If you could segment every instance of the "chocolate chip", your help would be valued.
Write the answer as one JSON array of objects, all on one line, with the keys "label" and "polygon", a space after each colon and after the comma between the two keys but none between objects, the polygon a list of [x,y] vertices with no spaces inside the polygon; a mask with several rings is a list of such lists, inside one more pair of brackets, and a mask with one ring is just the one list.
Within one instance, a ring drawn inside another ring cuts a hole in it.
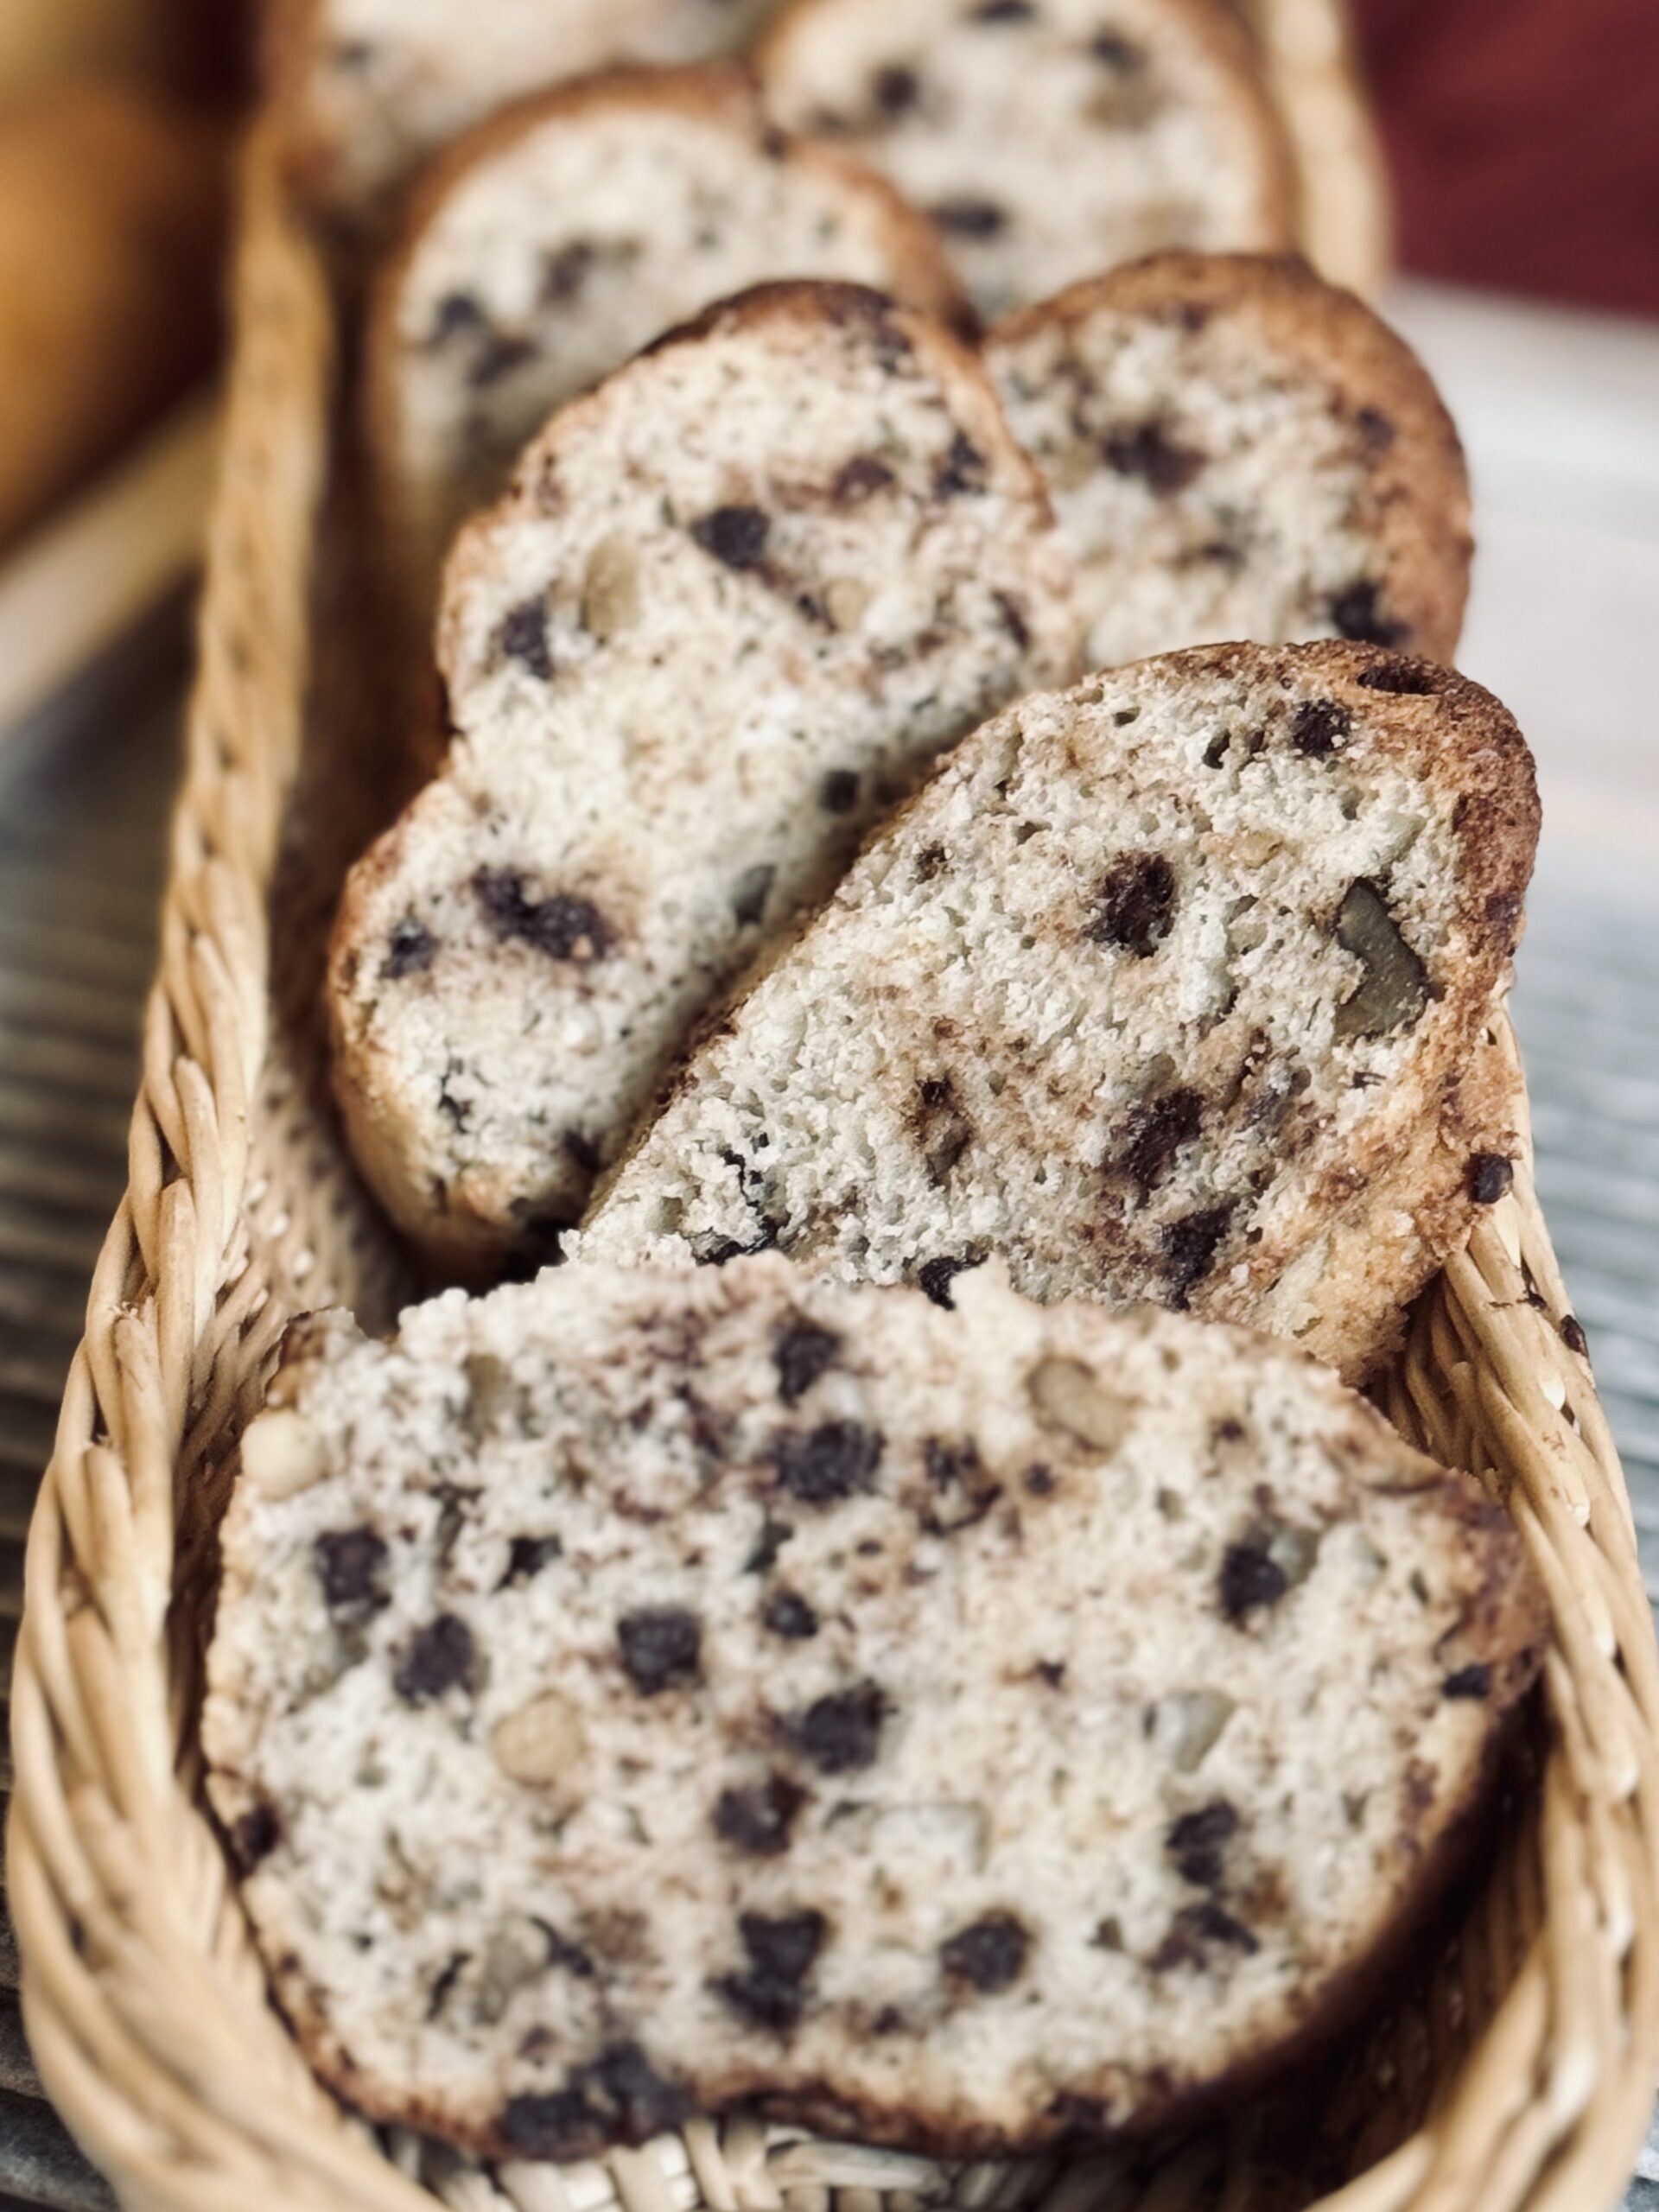
[{"label": "chocolate chip", "polygon": [[735,879],[731,893],[731,906],[734,919],[741,926],[752,925],[761,919],[776,872],[774,865],[760,863],[746,869]]},{"label": "chocolate chip", "polygon": [[1030,21],[1035,17],[1037,10],[1033,0],[980,0],[971,11],[970,20],[982,24],[995,24]]},{"label": "chocolate chip", "polygon": [[1119,475],[1139,478],[1160,495],[1170,495],[1185,488],[1206,465],[1207,456],[1200,450],[1177,443],[1163,423],[1154,420],[1110,435],[1103,441],[1102,450],[1108,465]]},{"label": "chocolate chip", "polygon": [[1351,732],[1351,717],[1347,709],[1336,702],[1314,700],[1300,702],[1292,718],[1289,740],[1296,751],[1312,759],[1330,756]]},{"label": "chocolate chip", "polygon": [[793,2027],[800,2018],[806,2000],[804,1985],[823,1947],[828,1926],[823,1914],[810,1908],[776,1916],[747,1912],[739,1916],[739,1932],[749,1963],[746,1971],[721,1978],[715,1987],[733,2009],[754,2024],[781,2031]]},{"label": "chocolate chip", "polygon": [[389,1547],[375,1529],[365,1525],[344,1530],[326,1532],[314,1541],[314,1557],[326,1605],[331,1612],[368,1612],[385,1606],[390,1601],[379,1581],[390,1558]]},{"label": "chocolate chip", "polygon": [[686,2116],[690,2104],[683,2091],[658,2075],[633,2041],[610,2045],[583,2074],[591,2092],[596,2092],[610,2115],[614,2133],[627,2145],[638,2146],[677,2127]]},{"label": "chocolate chip", "polygon": [[1380,454],[1393,445],[1396,435],[1396,428],[1391,418],[1380,409],[1368,405],[1359,409],[1356,420],[1363,442],[1374,454]]},{"label": "chocolate chip", "polygon": [[976,1484],[982,1471],[978,1447],[970,1437],[951,1444],[935,1435],[924,1440],[923,1450],[924,1464],[930,1483],[937,1491]]},{"label": "chocolate chip", "polygon": [[799,1641],[810,1640],[817,1635],[821,1623],[817,1612],[807,1600],[793,1591],[783,1590],[775,1593],[767,1602],[762,1615],[763,1624],[768,1630],[786,1640]]},{"label": "chocolate chip", "polygon": [[781,1431],[772,1443],[772,1456],[783,1487],[803,1503],[819,1506],[837,1502],[867,1489],[883,1453],[884,1440],[880,1433],[848,1421],[823,1422],[810,1431]]},{"label": "chocolate chip", "polygon": [[426,340],[428,346],[436,347],[461,331],[483,327],[486,318],[481,305],[474,296],[463,290],[456,290],[445,295],[439,302],[433,323]]},{"label": "chocolate chip", "polygon": [[983,1265],[983,1256],[938,1256],[924,1263],[918,1272],[918,1285],[931,1302],[947,1310],[954,1310],[955,1301],[950,1287],[957,1275]]},{"label": "chocolate chip", "polygon": [[410,917],[397,924],[390,938],[388,953],[379,972],[383,980],[397,981],[430,967],[437,944],[429,930]]},{"label": "chocolate chip", "polygon": [[599,257],[597,246],[590,240],[576,238],[545,257],[540,298],[548,304],[569,302],[581,290]]},{"label": "chocolate chip", "polygon": [[1586,1332],[1575,1316],[1568,1314],[1560,1319],[1560,1333],[1570,1349],[1578,1354],[1587,1358],[1589,1355],[1589,1346]]},{"label": "chocolate chip", "polygon": [[758,569],[765,559],[770,531],[770,520],[764,512],[750,505],[728,505],[716,508],[691,524],[690,535],[702,550],[730,569],[741,572]]},{"label": "chocolate chip", "polygon": [[499,334],[493,337],[472,362],[467,380],[473,389],[486,389],[537,356],[539,348],[529,337]]},{"label": "chocolate chip", "polygon": [[556,1534],[537,1536],[518,1535],[512,1540],[506,1567],[497,1589],[507,1589],[532,1579],[546,1565],[563,1555],[563,1541]]},{"label": "chocolate chip", "polygon": [[1389,646],[1402,643],[1408,633],[1408,626],[1383,615],[1378,607],[1380,587],[1374,580],[1358,580],[1332,596],[1329,605],[1330,617],[1344,638]]},{"label": "chocolate chip", "polygon": [[597,2155],[618,2141],[636,2148],[680,2126],[690,2109],[685,2093],[657,2073],[636,2043],[624,2042],[608,2046],[592,2064],[576,2070],[567,2088],[554,2093],[516,2095],[505,2107],[497,2123],[498,2133],[515,2153],[531,2158],[567,2161]]},{"label": "chocolate chip", "polygon": [[1363,972],[1357,988],[1335,1011],[1333,1033],[1337,1039],[1382,1036],[1416,1020],[1428,997],[1427,972],[1420,958],[1406,942],[1376,886],[1362,879],[1350,887],[1337,916],[1335,935],[1340,946],[1360,960]]},{"label": "chocolate chip", "polygon": [[1433,696],[1440,690],[1440,672],[1429,662],[1399,657],[1361,671],[1356,680],[1360,687],[1380,693],[1401,696]]},{"label": "chocolate chip", "polygon": [[1139,1191],[1145,1196],[1170,1172],[1179,1149],[1198,1135],[1205,1103],[1200,1092],[1183,1087],[1166,1093],[1133,1110],[1116,1134],[1116,1141],[1123,1147],[1121,1163]]},{"label": "chocolate chip", "polygon": [[1055,1487],[1055,1479],[1050,1467],[1040,1463],[1034,1463],[1026,1470],[1023,1478],[1023,1485],[1027,1492],[1036,1497],[1046,1497],[1052,1494]]},{"label": "chocolate chip", "polygon": [[1178,1966],[1201,1967],[1205,1963],[1205,1944],[1217,1942],[1251,1955],[1259,1948],[1258,1941],[1249,1929],[1211,1898],[1180,1909],[1160,1946],[1147,1962],[1154,1971],[1164,1971]]},{"label": "chocolate chip", "polygon": [[547,634],[546,608],[543,601],[538,598],[521,603],[508,613],[499,632],[501,652],[525,667],[535,677],[544,683],[551,680],[555,671]]},{"label": "chocolate chip", "polygon": [[1149,957],[1172,928],[1176,899],[1174,871],[1166,856],[1151,851],[1133,851],[1120,856],[1102,880],[1084,934],[1093,943],[1119,946],[1138,957]]},{"label": "chocolate chip", "polygon": [[877,69],[871,81],[872,93],[875,105],[885,115],[894,116],[904,112],[914,105],[919,95],[919,81],[914,69],[900,65],[887,65]]},{"label": "chocolate chip", "polygon": [[1236,1626],[1243,1623],[1253,1611],[1275,1605],[1288,1587],[1287,1577],[1263,1547],[1250,1543],[1235,1543],[1226,1548],[1219,1579],[1220,1604],[1228,1620]]},{"label": "chocolate chip", "polygon": [[832,483],[831,498],[838,505],[855,505],[896,481],[892,467],[877,454],[864,454],[853,456],[840,467]]},{"label": "chocolate chip", "polygon": [[702,1625],[697,1615],[682,1607],[652,1607],[635,1610],[620,1618],[617,1631],[623,1666],[636,1690],[652,1696],[679,1683],[699,1678]]},{"label": "chocolate chip", "polygon": [[282,1822],[275,1807],[267,1800],[262,1799],[236,1821],[228,1834],[232,1855],[239,1872],[247,1874],[275,1848],[282,1835]]},{"label": "chocolate chip", "polygon": [[722,1789],[715,1810],[714,1827],[719,1838],[751,1855],[775,1858],[787,1849],[794,1821],[806,1801],[806,1793],[785,1776],[772,1772],[764,1783],[742,1789]]},{"label": "chocolate chip", "polygon": [[1485,1700],[1490,1694],[1491,1685],[1491,1669],[1487,1663],[1475,1662],[1457,1670],[1444,1679],[1442,1685],[1442,1694],[1445,1698],[1453,1700]]},{"label": "chocolate chip", "polygon": [[1506,1156],[1481,1152],[1470,1157],[1466,1171],[1466,1185],[1471,1197],[1478,1205],[1489,1205],[1496,1204],[1510,1192],[1515,1180],[1513,1161]]},{"label": "chocolate chip", "polygon": [[868,1680],[845,1691],[829,1694],[814,1701],[795,1722],[790,1732],[804,1754],[824,1773],[837,1774],[860,1770],[871,1765],[876,1756],[887,1701],[878,1684]]},{"label": "chocolate chip", "polygon": [[932,204],[926,212],[947,235],[961,238],[983,240],[1000,235],[1007,225],[1007,210],[995,201],[963,195]]},{"label": "chocolate chip", "polygon": [[798,1318],[784,1324],[773,1338],[773,1357],[779,1377],[779,1394],[785,1404],[794,1406],[817,1379],[834,1362],[843,1341],[838,1334],[809,1320]]},{"label": "chocolate chip", "polygon": [[960,429],[934,471],[933,487],[936,497],[942,499],[976,493],[985,488],[987,479],[987,462],[984,455]]},{"label": "chocolate chip", "polygon": [[1166,1833],[1165,1847],[1183,1879],[1197,1887],[1213,1888],[1219,1885],[1223,1874],[1222,1848],[1236,1834],[1240,1824],[1237,1811],[1230,1802],[1218,1799],[1174,1821]]},{"label": "chocolate chip", "polygon": [[1031,641],[1029,626],[1021,606],[1007,591],[997,590],[993,594],[1003,627],[1019,650],[1024,652],[1028,648]]},{"label": "chocolate chip", "polygon": [[966,1983],[983,1993],[993,1993],[1010,1987],[1024,1969],[1030,1943],[1029,1933],[1019,1919],[1008,1912],[988,1913],[947,1939],[939,1950],[942,1966],[948,1979]]},{"label": "chocolate chip", "polygon": [[437,2018],[471,1956],[469,1952],[457,1951],[450,1955],[430,1986],[424,2017],[429,2022]]},{"label": "chocolate chip", "polygon": [[529,2159],[568,2161],[594,2155],[606,2148],[602,2117],[580,2088],[572,2088],[549,2094],[524,2094],[511,2098],[497,2120],[497,2133],[514,2154]]},{"label": "chocolate chip", "polygon": [[1146,56],[1142,48],[1114,30],[1103,28],[1096,33],[1090,41],[1089,51],[1094,59],[1107,67],[1126,73],[1137,72],[1145,66]]},{"label": "chocolate chip", "polygon": [[747,1245],[728,1238],[721,1238],[694,1252],[696,1264],[723,1267],[737,1257],[748,1256],[778,1246],[781,1224],[768,1217],[761,1217],[756,1239]]},{"label": "chocolate chip", "polygon": [[594,1961],[587,1951],[565,1937],[549,1923],[537,1917],[536,1924],[545,1938],[547,1963],[569,1973],[577,1980],[592,1980],[595,1973]]},{"label": "chocolate chip", "polygon": [[451,1688],[468,1682],[473,1671],[475,1656],[474,1640],[467,1624],[454,1614],[442,1613],[414,1636],[392,1677],[395,1689],[405,1701],[417,1705],[435,1700]]},{"label": "chocolate chip", "polygon": [[1217,1248],[1224,1240],[1230,1226],[1234,1208],[1230,1203],[1192,1212],[1166,1227],[1159,1239],[1168,1268],[1170,1304],[1178,1311],[1186,1311],[1192,1290],[1211,1268]]},{"label": "chocolate chip", "polygon": [[859,778],[855,772],[845,769],[833,769],[825,772],[819,785],[818,804],[824,811],[839,816],[849,813],[857,805],[859,792]]},{"label": "chocolate chip", "polygon": [[490,924],[504,939],[524,942],[555,960],[583,963],[605,957],[613,944],[611,930],[601,912],[589,899],[558,892],[539,901],[528,896],[525,876],[512,870],[480,870],[473,879],[473,889]]},{"label": "chocolate chip", "polygon": [[795,1532],[791,1523],[773,1520],[768,1516],[763,1519],[762,1527],[744,1567],[744,1573],[761,1574],[770,1572],[784,1546],[791,1539]]}]

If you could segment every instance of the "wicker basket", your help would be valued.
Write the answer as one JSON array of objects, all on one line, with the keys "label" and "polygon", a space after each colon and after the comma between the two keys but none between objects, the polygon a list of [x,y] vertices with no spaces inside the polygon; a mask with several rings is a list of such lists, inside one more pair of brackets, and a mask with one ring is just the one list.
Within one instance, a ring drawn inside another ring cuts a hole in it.
[{"label": "wicker basket", "polygon": [[315,250],[286,209],[267,137],[250,152],[237,300],[238,338],[200,634],[200,661],[124,1200],[102,1252],[30,1541],[16,1685],[9,1884],[22,1954],[25,2022],[41,2075],[74,2131],[130,2205],[162,2212],[518,2208],[517,2212],[831,2212],[1044,2206],[1046,2212],[1234,2212],[1321,2202],[1345,2212],[1593,2212],[1616,2197],[1643,2132],[1659,2060],[1659,1669],[1623,1482],[1523,1163],[1513,1189],[1424,1300],[1386,1401],[1401,1427],[1506,1498],[1548,1586],[1555,1624],[1535,1742],[1522,1747],[1502,1834],[1415,1989],[1358,2044],[1215,2133],[1138,2149],[960,2170],[749,2124],[709,2124],[599,2165],[478,2170],[427,2144],[373,2136],[315,2086],[273,2010],[201,1796],[194,1730],[216,1526],[234,1447],[294,1311],[343,1300],[373,1325],[406,1288],[398,1256],[356,1192],[322,1103],[312,1023],[324,922],[342,867],[391,803],[352,554],[350,462],[334,449],[331,312]]}]

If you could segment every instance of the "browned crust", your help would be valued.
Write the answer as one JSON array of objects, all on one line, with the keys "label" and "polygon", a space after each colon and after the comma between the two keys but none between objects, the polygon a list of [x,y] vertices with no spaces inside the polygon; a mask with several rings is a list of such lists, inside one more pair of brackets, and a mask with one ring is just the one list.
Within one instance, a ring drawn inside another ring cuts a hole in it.
[{"label": "browned crust", "polygon": [[[625,64],[582,75],[523,97],[461,133],[426,164],[408,192],[396,232],[375,270],[365,305],[362,402],[365,442],[372,461],[383,537],[391,546],[403,541],[405,522],[399,504],[404,429],[399,365],[404,352],[398,333],[398,304],[413,264],[454,194],[493,163],[509,162],[516,150],[548,127],[620,112],[671,112],[716,125],[765,157],[831,181],[850,200],[861,199],[879,213],[899,297],[965,332],[973,327],[970,311],[935,227],[873,168],[846,150],[791,137],[772,125],[765,113],[753,70],[742,61],[715,61],[669,69]],[[412,599],[419,588],[412,575],[404,581],[403,594]]]},{"label": "browned crust", "polygon": [[[1328,386],[1338,410],[1355,425],[1355,445],[1372,486],[1387,567],[1387,613],[1405,628],[1400,649],[1449,661],[1460,637],[1472,551],[1467,467],[1455,426],[1427,369],[1406,342],[1353,293],[1326,283],[1298,257],[1166,252],[1129,263],[1015,313],[988,334],[987,353],[1019,346],[1043,331],[1076,332],[1096,315],[1158,319],[1193,312],[1236,316],[1299,374]],[[1388,441],[1364,440],[1363,424],[1376,414],[1393,427]]]},{"label": "browned crust", "polygon": [[[1236,15],[1216,0],[1161,0],[1173,33],[1185,40],[1227,78],[1235,99],[1249,118],[1258,151],[1259,245],[1268,251],[1294,247],[1299,235],[1299,188],[1296,162],[1256,40]],[[789,47],[804,22],[833,15],[843,0],[790,0],[769,19],[754,44],[752,58],[764,91],[772,73],[780,71]],[[947,35],[957,11],[941,4],[939,35]]]},{"label": "browned crust", "polygon": [[[805,2081],[780,2091],[761,2065],[700,2075],[694,2061],[679,2077],[696,2110],[722,2117],[745,2110],[839,2137],[943,2159],[1022,2155],[1090,2133],[1128,2139],[1201,2121],[1322,2054],[1388,1995],[1414,1962],[1413,1952],[1477,1842],[1503,1754],[1538,1677],[1551,1627],[1545,1595],[1510,1519],[1468,1476],[1447,1472],[1402,1441],[1373,1408],[1355,1400],[1348,1438],[1333,1440],[1374,1471],[1373,1487],[1410,1492],[1415,1513],[1443,1519],[1449,1545],[1465,1561],[1462,1663],[1484,1662],[1492,1670],[1484,1736],[1454,1791],[1426,1798],[1396,1841],[1395,1892],[1380,1910],[1370,1943],[1351,1957],[1322,1970],[1313,1962],[1306,2004],[1245,2058],[1212,2076],[1180,2081],[1120,2063],[1065,2085],[1065,2109],[1033,2112],[1029,2127],[1013,2133],[986,2125],[973,2106],[887,2105],[852,2096],[827,2080]],[[523,2156],[489,2116],[407,2094],[359,2069],[290,1954],[268,1961],[276,1996],[310,2066],[372,2120],[430,2131],[483,2160]],[[1128,2097],[1135,2106],[1130,2120],[1111,2130],[1090,2124],[1089,2104]]]}]

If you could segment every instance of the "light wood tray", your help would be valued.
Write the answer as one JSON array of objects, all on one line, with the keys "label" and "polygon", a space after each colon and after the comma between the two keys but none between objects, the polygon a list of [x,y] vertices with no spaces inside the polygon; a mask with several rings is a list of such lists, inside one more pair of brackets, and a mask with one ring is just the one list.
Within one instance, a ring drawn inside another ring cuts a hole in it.
[{"label": "light wood tray", "polygon": [[202,1795],[194,1727],[212,1598],[213,1541],[241,1427],[259,1402],[283,1326],[296,1311],[340,1300],[375,1326],[408,1287],[397,1254],[355,1188],[323,1101],[312,1022],[322,934],[341,870],[396,795],[372,737],[385,718],[353,561],[351,463],[334,435],[331,307],[315,250],[283,202],[275,145],[261,137],[249,155],[238,285],[238,340],[200,638],[200,662],[124,1199],[103,1249],[30,1541],[13,1710],[16,1775],[8,1877],[22,1955],[25,2021],[42,2076],[78,2136],[130,2205],[156,2212],[915,2212],[926,2204],[1069,2212],[1236,2212],[1319,2203],[1329,2212],[1592,2212],[1615,2200],[1642,2136],[1659,2063],[1659,1672],[1623,1481],[1533,1193],[1530,1163],[1423,1300],[1385,1402],[1402,1429],[1446,1460],[1473,1469],[1511,1510],[1549,1593],[1554,1624],[1537,1728],[1513,1777],[1499,1844],[1412,1994],[1359,2042],[1213,2133],[1147,2146],[959,2169],[743,2122],[699,2122],[647,2149],[579,2167],[506,2166],[487,2174],[413,2138],[375,2136],[315,2084],[273,2010]]}]

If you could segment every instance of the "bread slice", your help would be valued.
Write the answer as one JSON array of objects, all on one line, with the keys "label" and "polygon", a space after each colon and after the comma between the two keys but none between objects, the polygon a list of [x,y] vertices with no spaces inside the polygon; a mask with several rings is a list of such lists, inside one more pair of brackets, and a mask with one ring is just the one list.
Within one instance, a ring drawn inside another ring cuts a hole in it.
[{"label": "bread slice", "polygon": [[789,140],[766,120],[751,73],[734,63],[673,70],[613,72],[535,97],[466,135],[423,178],[378,284],[368,325],[367,434],[379,465],[391,536],[425,600],[459,522],[501,491],[519,450],[553,410],[705,305],[769,277],[831,277],[862,283],[950,319],[964,311],[936,231],[883,180],[844,150]]},{"label": "bread slice", "polygon": [[741,49],[771,0],[472,0],[464,7],[451,0],[282,0],[273,12],[275,76],[302,179],[315,200],[353,223],[378,220],[400,186],[427,156],[448,139],[512,99],[566,78],[622,60],[692,61]]},{"label": "bread slice", "polygon": [[971,296],[988,320],[1118,262],[1164,248],[1279,250],[1296,242],[1291,157],[1249,32],[1215,0],[793,0],[764,32],[757,57],[768,103],[786,126],[843,141],[877,164],[940,225]]},{"label": "bread slice", "polygon": [[561,413],[525,455],[506,499],[463,533],[447,573],[438,647],[456,735],[442,772],[350,874],[336,927],[328,981],[339,1092],[359,1163],[396,1219],[441,1265],[481,1275],[509,1256],[544,1257],[554,1230],[577,1218],[594,1177],[648,1099],[690,1022],[798,911],[832,887],[867,823],[997,704],[1078,665],[1068,573],[1036,471],[1011,439],[978,359],[940,325],[855,287],[796,283],[757,289],[717,308]]},{"label": "bread slice", "polygon": [[1149,1311],[1124,1319],[1084,1300],[1038,1310],[982,1276],[948,1314],[911,1291],[813,1284],[773,1256],[692,1276],[566,1268],[474,1302],[456,1293],[408,1313],[392,1344],[364,1341],[341,1314],[299,1325],[232,1501],[203,1731],[212,1793],[281,2006],[324,2079],[371,2116],[443,2133],[481,2157],[576,2158],[741,2101],[820,2129],[955,2156],[1030,2148],[1077,2129],[1146,2127],[1321,2040],[1376,1991],[1386,1953],[1406,1943],[1478,1800],[1501,1725],[1536,1669],[1542,1612],[1515,1531],[1471,1482],[1426,1461],[1327,1372],[1286,1346]]},{"label": "bread slice", "polygon": [[989,335],[985,355],[1016,434],[1042,467],[1078,570],[1078,594],[1091,668],[1213,639],[1274,643],[1343,634],[1450,661],[1459,637],[1471,550],[1467,477],[1456,431],[1429,377],[1409,348],[1353,295],[1325,284],[1296,258],[1168,254],[1122,266],[1015,315]]},{"label": "bread slice", "polygon": [[1289,1336],[1356,1379],[1396,1343],[1406,1304],[1510,1181],[1522,1141],[1518,1079],[1491,1032],[1507,987],[1539,825],[1531,758],[1507,713],[1489,695],[1447,671],[1356,643],[1268,648],[1226,645],[1154,658],[1015,705],[974,735],[861,855],[831,903],[699,1052],[600,1198],[577,1245],[589,1258],[686,1264],[768,1243],[838,1279],[912,1280],[948,1300],[953,1278],[994,1252],[1007,1255],[1017,1288],[1044,1300],[1084,1292],[1121,1305],[1147,1298]]}]

